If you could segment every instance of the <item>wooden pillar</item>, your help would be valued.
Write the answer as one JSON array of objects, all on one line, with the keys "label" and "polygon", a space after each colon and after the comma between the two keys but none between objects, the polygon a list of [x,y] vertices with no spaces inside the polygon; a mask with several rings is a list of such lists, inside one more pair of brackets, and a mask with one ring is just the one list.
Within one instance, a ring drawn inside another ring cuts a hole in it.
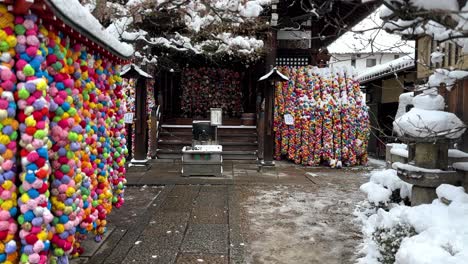
[{"label": "wooden pillar", "polygon": [[147,114],[146,105],[147,93],[145,85],[147,80],[141,77],[136,80],[136,103],[135,108],[136,112],[135,127],[135,147],[134,160],[146,160],[147,156],[146,149],[147,140],[146,142],[147,124]]},{"label": "wooden pillar", "polygon": [[[262,166],[274,166],[273,156],[274,152],[274,143],[273,124],[274,102],[274,81],[269,81],[265,83],[264,100],[265,100],[264,117],[263,144],[263,155]],[[277,48],[277,33],[275,30],[271,30],[269,35],[267,43],[268,47],[268,53],[266,59],[266,72],[270,71],[275,65]]]}]

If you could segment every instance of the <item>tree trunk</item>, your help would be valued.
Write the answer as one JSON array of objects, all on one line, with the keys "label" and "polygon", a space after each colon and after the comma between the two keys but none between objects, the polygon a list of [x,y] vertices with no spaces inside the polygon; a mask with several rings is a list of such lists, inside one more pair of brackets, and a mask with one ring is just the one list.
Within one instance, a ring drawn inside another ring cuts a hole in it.
[{"label": "tree trunk", "polygon": [[96,6],[92,13],[95,18],[102,24],[107,19],[106,16],[106,11],[107,1],[105,0],[96,0]]}]

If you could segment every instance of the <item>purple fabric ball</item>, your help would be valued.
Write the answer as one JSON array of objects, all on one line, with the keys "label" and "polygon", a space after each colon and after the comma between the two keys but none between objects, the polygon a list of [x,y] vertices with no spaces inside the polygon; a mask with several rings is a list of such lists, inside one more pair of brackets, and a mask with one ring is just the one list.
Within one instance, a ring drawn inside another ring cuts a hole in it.
[{"label": "purple fabric ball", "polygon": [[58,150],[58,155],[61,156],[65,156],[67,152],[65,148],[63,148],[63,147]]},{"label": "purple fabric ball", "polygon": [[41,226],[43,222],[43,218],[41,217],[35,217],[32,221],[32,225],[35,226]]},{"label": "purple fabric ball", "polygon": [[40,110],[44,108],[45,104],[44,100],[37,100],[33,103],[33,107],[36,109],[34,110]]},{"label": "purple fabric ball", "polygon": [[13,118],[14,118],[16,114],[16,110],[12,108],[8,108],[7,111],[8,117]]},{"label": "purple fabric ball", "polygon": [[26,90],[30,93],[34,93],[32,92],[36,91],[36,85],[34,83],[30,82],[26,83],[25,86]]},{"label": "purple fabric ball", "polygon": [[22,132],[24,132],[26,128],[26,124],[25,123],[21,123],[19,126],[19,130]]},{"label": "purple fabric ball", "polygon": [[69,176],[65,175],[61,180],[63,184],[68,184],[70,181],[71,180]]},{"label": "purple fabric ball", "polygon": [[[2,130],[3,133],[7,135],[11,135],[13,133],[13,129],[12,127],[8,125],[9,126],[5,126]],[[1,147],[0,149],[0,153],[4,153],[1,151]]]},{"label": "purple fabric ball", "polygon": [[70,147],[71,151],[76,151],[80,150],[80,144],[76,142],[74,142],[70,144]]},{"label": "purple fabric ball", "polygon": [[50,100],[49,109],[50,111],[55,112],[58,107],[58,105],[52,100]]},{"label": "purple fabric ball", "polygon": [[7,243],[5,249],[5,251],[8,255],[14,253],[16,251],[17,247],[15,243]]},{"label": "purple fabric ball", "polygon": [[51,183],[53,184],[51,184],[53,188],[57,188],[61,185],[61,181],[57,179],[56,179]]},{"label": "purple fabric ball", "polygon": [[25,52],[26,50],[26,46],[23,44],[17,44],[15,48],[17,54],[20,54]]},{"label": "purple fabric ball", "polygon": [[0,143],[0,154],[3,154],[6,150],[6,146]]},{"label": "purple fabric ball", "polygon": [[[32,254],[33,252],[34,254],[33,247],[32,245],[26,245],[23,250],[24,250],[24,254],[25,253],[28,255]],[[23,244],[25,244],[24,242]]]},{"label": "purple fabric ball", "polygon": [[15,174],[13,171],[8,171],[3,173],[3,177],[7,180],[12,180],[14,178]]},{"label": "purple fabric ball", "polygon": [[64,203],[68,206],[71,206],[73,203],[73,199],[69,198],[67,198]]},{"label": "purple fabric ball", "polygon": [[74,126],[72,129],[73,132],[80,134],[82,131],[83,130],[81,126],[77,125],[78,126]]}]

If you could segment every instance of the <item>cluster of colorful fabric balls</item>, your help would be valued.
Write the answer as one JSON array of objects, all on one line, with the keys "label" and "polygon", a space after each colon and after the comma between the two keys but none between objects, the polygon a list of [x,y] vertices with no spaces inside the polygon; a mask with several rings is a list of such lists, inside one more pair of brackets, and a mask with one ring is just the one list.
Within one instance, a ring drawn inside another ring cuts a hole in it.
[{"label": "cluster of colorful fabric balls", "polygon": [[16,115],[17,107],[14,96],[16,89],[16,76],[12,70],[14,63],[15,48],[17,43],[17,39],[14,32],[14,16],[10,14],[4,6],[0,6],[0,38],[0,51],[2,52],[0,58],[2,65],[0,69],[0,164],[0,249],[0,263],[16,263],[18,258],[17,248],[17,243],[15,237],[18,228],[16,218],[18,213],[17,204],[17,189],[16,185],[17,177],[17,167],[16,160],[19,123],[16,119]]},{"label": "cluster of colorful fabric balls", "polygon": [[210,68],[185,68],[182,74],[181,87],[182,91],[181,108],[183,116],[188,117],[206,117],[211,108],[223,108],[223,114],[233,116],[239,116],[242,111],[242,93],[239,73],[228,69]]},{"label": "cluster of colorful fabric balls", "polygon": [[[280,82],[276,85],[275,96],[274,128],[275,134],[275,155],[276,159],[286,158],[298,163],[311,166],[326,165],[333,167],[352,166],[367,163],[367,145],[369,134],[369,126],[368,109],[363,98],[358,82],[344,73],[332,73],[310,67],[280,67],[280,71],[291,79],[287,82]],[[293,123],[286,124],[285,116],[292,117]]]},{"label": "cluster of colorful fabric balls", "polygon": [[[123,120],[124,110],[122,88],[122,80],[119,75],[119,69],[107,60],[88,52],[86,48],[72,42],[65,34],[56,32],[52,26],[45,27],[36,15],[13,16],[4,5],[0,6],[0,126],[0,263],[67,263],[69,255],[75,256],[81,253],[80,240],[87,232],[95,232],[98,241],[106,230],[107,216],[114,205],[119,208],[124,203],[125,175],[125,157],[127,153]],[[21,162],[17,164],[17,154]]]},{"label": "cluster of colorful fabric balls", "polygon": [[48,92],[48,85],[44,79],[41,65],[44,60],[40,47],[41,41],[38,36],[37,16],[32,15],[15,18],[15,31],[18,41],[16,48],[16,59],[15,68],[18,81],[17,88],[18,108],[17,119],[20,123],[20,138],[22,171],[19,178],[20,180],[18,205],[21,213],[17,220],[21,228],[19,235],[22,244],[20,262],[25,263],[46,263],[48,258],[51,237],[50,224],[54,218],[51,212],[49,185],[49,178],[51,171],[48,151],[51,145],[49,138],[49,106],[50,98]]}]

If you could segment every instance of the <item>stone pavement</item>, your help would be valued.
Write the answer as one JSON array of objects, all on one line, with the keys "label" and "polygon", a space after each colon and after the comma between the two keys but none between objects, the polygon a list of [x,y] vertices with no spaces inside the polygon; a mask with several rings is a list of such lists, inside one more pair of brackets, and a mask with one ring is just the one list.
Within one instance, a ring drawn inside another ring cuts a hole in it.
[{"label": "stone pavement", "polygon": [[[257,228],[267,228],[269,224],[260,222],[264,217],[256,219],[256,200],[262,191],[284,186],[272,191],[289,199],[292,192],[313,193],[322,190],[321,199],[328,199],[328,194],[339,193],[340,196],[349,196],[348,207],[361,197],[357,195],[359,184],[366,181],[365,173],[370,169],[366,167],[337,170],[326,168],[308,168],[280,161],[275,168],[258,172],[256,165],[240,162],[225,162],[223,177],[179,177],[180,163],[152,163],[151,169],[145,170],[130,168],[127,177],[129,186],[126,191],[126,202],[122,209],[114,209],[109,218],[109,230],[101,243],[96,243],[90,239],[85,242],[86,253],[72,263],[113,263],[251,263],[287,263],[278,258],[262,258],[251,245],[257,244],[267,248],[273,243],[267,240],[262,241],[263,231]],[[305,255],[294,263],[336,263],[313,259]],[[283,215],[284,220],[292,223],[292,228],[287,232],[295,228],[290,216]],[[350,258],[348,252],[345,257],[339,258],[337,263],[349,263],[342,260]],[[276,219],[274,213],[269,215],[268,222]],[[355,232],[348,237],[353,242],[356,238]],[[289,250],[286,245],[277,252]],[[331,215],[326,221],[330,222],[335,216]],[[331,209],[332,214],[343,214]],[[303,198],[297,198],[301,204]],[[293,218],[300,216],[296,212]],[[343,201],[336,200],[337,205]],[[251,228],[255,224],[257,230]],[[273,249],[279,245],[271,245]],[[326,209],[325,215],[331,210]],[[350,217],[349,211],[345,217]],[[272,208],[279,205],[272,204]],[[334,244],[322,244],[328,246]]]}]

